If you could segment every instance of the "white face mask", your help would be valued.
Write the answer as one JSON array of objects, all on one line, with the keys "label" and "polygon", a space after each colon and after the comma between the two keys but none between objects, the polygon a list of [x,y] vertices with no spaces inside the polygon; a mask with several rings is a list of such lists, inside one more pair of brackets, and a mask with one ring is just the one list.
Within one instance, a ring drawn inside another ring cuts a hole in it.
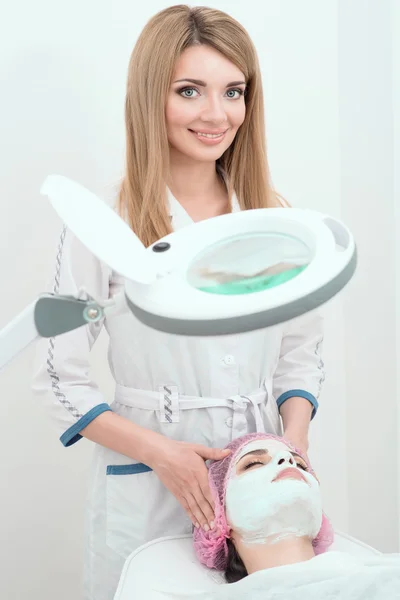
[{"label": "white face mask", "polygon": [[[313,540],[317,535],[322,524],[322,504],[319,485],[315,477],[296,465],[301,459],[293,455],[286,445],[278,440],[257,440],[246,445],[235,460],[228,482],[226,494],[226,514],[229,525],[240,535],[244,543],[274,543],[288,537],[301,537],[306,536]],[[240,459],[253,450],[267,450],[267,454],[250,456]],[[244,471],[245,467],[256,461],[262,463]],[[284,473],[288,468],[293,470]]]}]

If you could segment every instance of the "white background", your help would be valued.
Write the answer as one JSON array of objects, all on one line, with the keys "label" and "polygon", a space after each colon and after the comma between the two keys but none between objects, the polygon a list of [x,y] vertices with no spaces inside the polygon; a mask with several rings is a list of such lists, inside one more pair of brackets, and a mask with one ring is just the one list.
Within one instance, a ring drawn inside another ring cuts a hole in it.
[{"label": "white background", "polygon": [[[326,307],[325,361],[328,374],[317,419],[312,424],[310,456],[322,480],[325,508],[336,527],[386,552],[400,551],[400,480],[399,467],[400,412],[397,391],[400,381],[397,375],[400,316],[399,238],[400,225],[400,5],[398,0],[246,0],[206,3],[230,13],[246,27],[258,49],[264,80],[269,155],[274,184],[293,205],[320,210],[343,219],[354,232],[359,250],[359,269],[348,288]],[[0,31],[0,265],[2,276],[0,328],[6,324],[37,297],[54,262],[60,222],[45,198],[39,195],[40,184],[50,172],[70,176],[104,197],[111,197],[122,173],[124,154],[123,110],[127,64],[134,44],[147,19],[170,3],[152,0],[140,4],[129,0],[2,1]],[[0,597],[10,600],[79,599],[83,542],[83,517],[91,444],[85,440],[66,450],[59,443],[40,403],[30,391],[34,347],[29,348],[0,374],[1,423],[0,435]],[[114,389],[106,363],[107,339],[103,333],[92,352],[94,375],[110,403]]]}]

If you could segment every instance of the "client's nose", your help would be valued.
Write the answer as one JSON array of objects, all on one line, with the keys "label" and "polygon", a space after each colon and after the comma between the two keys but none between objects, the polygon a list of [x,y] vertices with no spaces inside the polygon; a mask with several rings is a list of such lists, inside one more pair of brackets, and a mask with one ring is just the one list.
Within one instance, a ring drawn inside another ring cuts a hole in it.
[{"label": "client's nose", "polygon": [[282,453],[281,457],[278,460],[278,465],[283,465],[281,464],[287,463],[291,466],[296,466],[295,460],[294,460],[293,456],[289,453]]}]

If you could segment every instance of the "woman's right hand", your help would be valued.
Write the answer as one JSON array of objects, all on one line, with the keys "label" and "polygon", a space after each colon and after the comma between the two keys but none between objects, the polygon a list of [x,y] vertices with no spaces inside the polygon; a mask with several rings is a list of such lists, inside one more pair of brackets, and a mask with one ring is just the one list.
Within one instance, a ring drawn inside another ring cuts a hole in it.
[{"label": "woman's right hand", "polygon": [[171,440],[167,438],[163,438],[162,442],[153,448],[152,457],[147,463],[153,470],[168,490],[175,496],[187,513],[193,524],[197,527],[201,527],[206,531],[214,527],[214,503],[208,481],[208,470],[205,464],[205,460],[220,460],[229,455],[229,450],[214,449],[200,444],[193,444]]}]

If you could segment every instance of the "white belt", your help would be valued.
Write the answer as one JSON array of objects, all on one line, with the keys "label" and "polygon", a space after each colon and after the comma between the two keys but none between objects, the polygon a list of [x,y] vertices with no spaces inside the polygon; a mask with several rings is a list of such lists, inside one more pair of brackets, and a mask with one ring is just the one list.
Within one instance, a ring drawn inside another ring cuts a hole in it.
[{"label": "white belt", "polygon": [[160,413],[159,417],[161,422],[165,422],[174,423],[179,422],[179,414],[180,410],[195,409],[217,407],[226,407],[230,408],[238,415],[244,415],[248,407],[252,408],[255,420],[256,428],[257,432],[264,432],[264,424],[260,412],[259,405],[268,401],[269,394],[266,387],[250,395],[234,395],[227,398],[188,396],[179,394],[176,386],[161,385],[158,391],[142,390],[123,386],[117,383],[115,393],[115,399],[118,403],[138,409],[156,411]]}]

